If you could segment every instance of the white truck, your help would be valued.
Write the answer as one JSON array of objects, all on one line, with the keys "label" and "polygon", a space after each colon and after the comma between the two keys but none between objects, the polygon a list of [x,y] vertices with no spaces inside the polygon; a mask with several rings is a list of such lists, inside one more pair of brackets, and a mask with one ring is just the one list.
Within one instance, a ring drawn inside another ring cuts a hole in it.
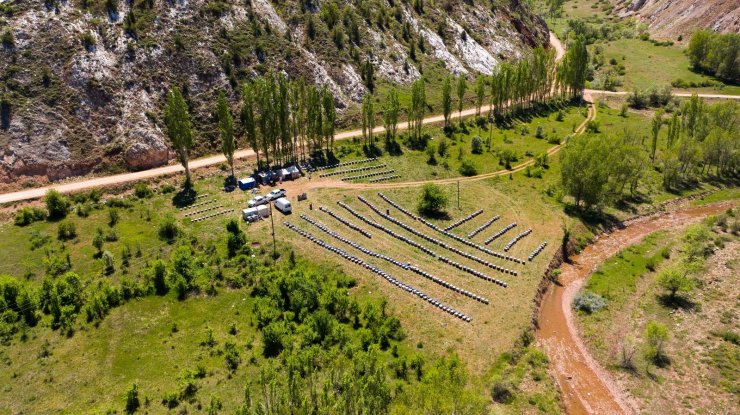
[{"label": "white truck", "polygon": [[292,207],[290,202],[287,198],[283,197],[281,197],[274,201],[275,208],[285,214],[288,214],[292,212]]}]

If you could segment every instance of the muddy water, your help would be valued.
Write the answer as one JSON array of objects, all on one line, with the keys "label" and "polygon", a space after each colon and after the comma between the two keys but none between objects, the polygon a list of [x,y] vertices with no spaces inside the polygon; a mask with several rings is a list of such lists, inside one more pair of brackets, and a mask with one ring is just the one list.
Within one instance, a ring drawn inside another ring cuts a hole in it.
[{"label": "muddy water", "polygon": [[543,345],[550,359],[552,372],[560,387],[567,414],[606,414],[637,413],[637,405],[618,386],[611,376],[595,362],[580,338],[575,327],[571,305],[573,299],[590,275],[601,263],[627,246],[633,245],[652,232],[663,229],[685,227],[708,216],[723,212],[738,202],[723,202],[705,206],[684,206],[667,213],[637,219],[622,229],[601,237],[578,255],[571,258],[571,264],[563,264],[560,279],[562,286],[551,285],[540,306],[538,339]]}]

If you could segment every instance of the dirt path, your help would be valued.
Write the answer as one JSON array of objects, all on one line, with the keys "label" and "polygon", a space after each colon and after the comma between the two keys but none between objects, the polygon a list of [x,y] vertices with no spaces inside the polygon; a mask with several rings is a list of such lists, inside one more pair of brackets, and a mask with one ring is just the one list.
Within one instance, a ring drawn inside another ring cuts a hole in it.
[{"label": "dirt path", "polygon": [[[93,188],[119,184],[179,173],[184,170],[180,164],[160,167],[137,172],[132,172],[109,176],[73,181],[65,183],[19,191],[0,194],[0,204],[9,203],[40,198],[50,189],[55,189],[62,193],[70,193]],[[219,164],[226,161],[224,155],[213,155],[207,157],[191,160],[190,165],[191,170]],[[550,36],[550,43],[556,51],[556,60],[560,60],[564,56],[565,50],[558,38],[551,31]],[[354,130],[337,133],[334,140],[342,140],[362,136],[362,129]],[[255,152],[250,149],[236,151],[234,159],[255,158]],[[444,115],[436,115],[424,118],[423,124],[434,124],[444,122]],[[476,108],[467,108],[460,113],[461,117],[468,117],[476,114]],[[408,122],[400,122],[397,127],[399,131],[408,129]],[[481,108],[482,113],[492,110],[490,105],[486,105]],[[377,134],[385,131],[383,127],[378,127],[373,130]]]},{"label": "dirt path", "polygon": [[620,390],[614,380],[593,358],[580,338],[575,326],[571,303],[588,277],[605,260],[626,247],[636,243],[649,234],[660,229],[685,227],[710,215],[719,213],[733,206],[735,202],[728,201],[705,206],[695,206],[685,205],[669,212],[664,212],[632,221],[624,228],[603,236],[583,250],[579,255],[571,258],[571,263],[562,265],[561,286],[552,285],[544,297],[539,313],[538,340],[544,345],[551,362],[551,370],[560,387],[567,414],[631,414],[637,412],[637,404]]},{"label": "dirt path", "polygon": [[[606,96],[623,96],[631,93],[627,91],[616,91],[594,90],[587,89],[586,92],[597,98],[601,95]],[[731,99],[740,100],[740,95],[734,95],[712,94],[696,94],[698,97],[703,98],[726,99]],[[674,96],[679,97],[690,97],[694,94],[688,93],[673,93]]]}]

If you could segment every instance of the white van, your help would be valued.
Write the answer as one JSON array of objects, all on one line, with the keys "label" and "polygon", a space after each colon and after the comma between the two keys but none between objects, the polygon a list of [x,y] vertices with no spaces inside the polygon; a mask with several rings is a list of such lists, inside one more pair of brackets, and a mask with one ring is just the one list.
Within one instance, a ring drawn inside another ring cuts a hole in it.
[{"label": "white van", "polygon": [[292,208],[291,204],[287,198],[281,197],[274,201],[275,208],[285,214],[288,214],[292,212]]}]

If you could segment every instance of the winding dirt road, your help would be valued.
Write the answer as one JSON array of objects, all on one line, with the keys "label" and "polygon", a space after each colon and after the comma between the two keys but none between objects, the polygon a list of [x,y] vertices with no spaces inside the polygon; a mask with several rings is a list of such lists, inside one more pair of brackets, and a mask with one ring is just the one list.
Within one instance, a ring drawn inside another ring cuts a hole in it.
[{"label": "winding dirt road", "polygon": [[624,228],[603,236],[561,267],[560,282],[563,286],[551,285],[543,299],[538,316],[539,326],[537,337],[546,350],[551,362],[551,372],[558,382],[567,414],[632,414],[638,412],[637,404],[622,391],[611,376],[596,362],[583,343],[575,326],[571,303],[591,273],[608,258],[626,247],[637,243],[650,233],[666,228],[679,229],[699,221],[708,216],[720,213],[736,205],[736,200],[703,206],[684,205],[670,212],[662,212],[651,216],[635,219]]}]

